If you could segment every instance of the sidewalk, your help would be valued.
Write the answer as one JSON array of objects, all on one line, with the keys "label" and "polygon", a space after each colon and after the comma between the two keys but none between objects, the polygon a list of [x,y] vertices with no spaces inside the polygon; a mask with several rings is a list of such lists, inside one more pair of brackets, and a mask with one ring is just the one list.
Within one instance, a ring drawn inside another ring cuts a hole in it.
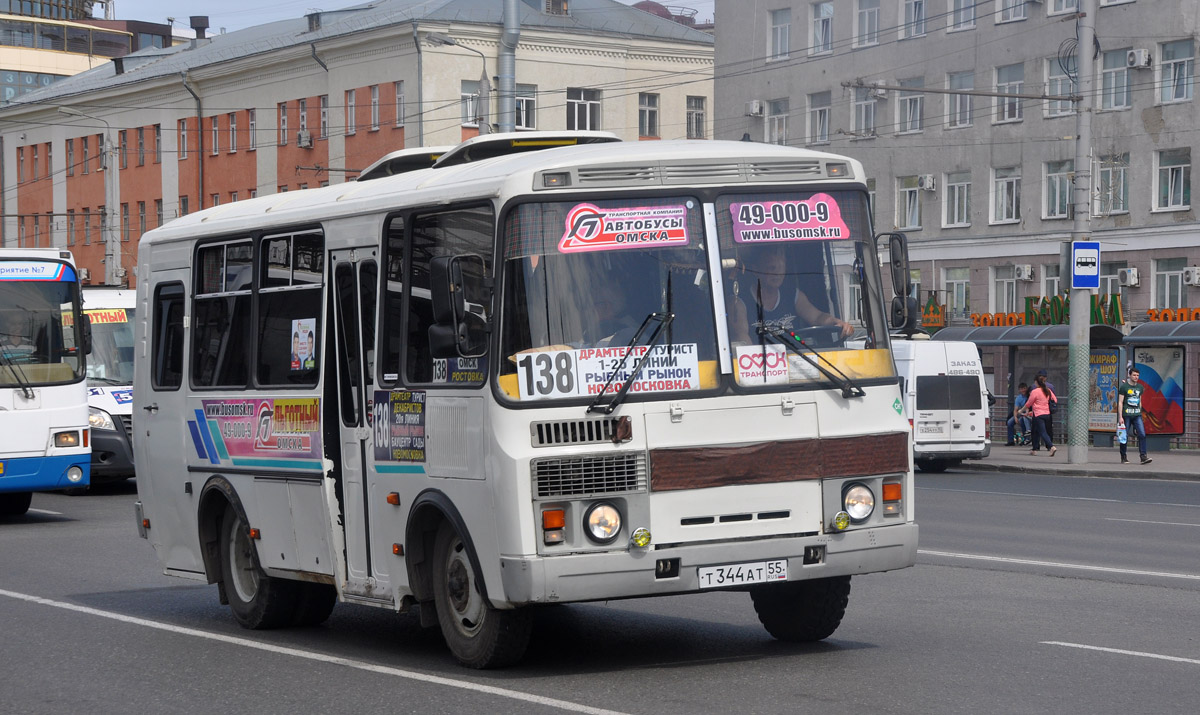
[{"label": "sidewalk", "polygon": [[965,461],[956,469],[961,469],[1072,476],[1115,477],[1135,478],[1140,477],[1179,480],[1200,480],[1200,450],[1172,450],[1165,452],[1148,452],[1153,462],[1146,465],[1140,464],[1136,445],[1129,445],[1130,464],[1120,464],[1119,448],[1089,447],[1087,464],[1069,464],[1067,445],[1059,445],[1055,457],[1048,457],[1045,448],[1031,456],[1029,447],[1005,446],[1003,442],[993,442],[989,458]]}]

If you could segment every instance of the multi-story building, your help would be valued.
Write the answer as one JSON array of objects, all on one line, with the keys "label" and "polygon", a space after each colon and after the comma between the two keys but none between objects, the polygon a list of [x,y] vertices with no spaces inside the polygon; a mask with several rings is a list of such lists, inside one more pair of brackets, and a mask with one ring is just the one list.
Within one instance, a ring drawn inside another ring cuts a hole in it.
[{"label": "multi-story building", "polygon": [[[1075,105],[1067,99],[1026,99],[1011,95],[1066,97],[1077,93],[1075,0],[717,0],[716,138],[748,138],[850,154],[863,162],[873,190],[876,229],[908,234],[920,303],[943,305],[950,326],[1021,323],[1032,304],[1038,320],[1057,318],[1050,299],[1071,287],[1060,271],[1060,246],[1071,237],[1076,123]],[[1191,199],[1191,165],[1200,145],[1200,122],[1194,91],[1199,14],[1194,0],[1096,0],[1096,34],[1091,159],[1091,236],[1103,243],[1100,296],[1120,295],[1122,315],[1105,314],[1109,323],[1124,319],[1123,329],[1163,318],[1200,319],[1200,231]],[[1055,360],[1057,353],[1042,353],[1038,360]]]},{"label": "multi-story building", "polygon": [[[382,0],[376,3],[267,24],[175,46],[147,49],[55,83],[0,107],[0,144],[3,245],[62,246],[72,249],[94,284],[105,278],[105,255],[119,254],[121,280],[131,283],[139,235],[181,214],[262,194],[301,189],[350,179],[383,155],[396,149],[457,143],[479,133],[480,74],[495,78],[501,46],[503,3],[493,0]],[[611,131],[628,140],[711,136],[713,37],[702,31],[607,0],[520,0],[520,40],[515,53],[516,129],[594,129]],[[104,246],[104,217],[115,234],[119,250]],[[116,148],[106,168],[105,142]]]}]

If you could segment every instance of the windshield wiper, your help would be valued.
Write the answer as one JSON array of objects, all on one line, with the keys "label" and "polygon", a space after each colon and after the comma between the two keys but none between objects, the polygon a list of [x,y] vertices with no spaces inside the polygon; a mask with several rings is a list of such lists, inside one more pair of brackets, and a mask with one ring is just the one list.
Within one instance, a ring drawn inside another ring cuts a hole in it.
[{"label": "windshield wiper", "polygon": [[[840,389],[844,398],[859,397],[865,396],[865,391],[855,383],[822,354],[817,350],[809,345],[791,331],[775,327],[764,327],[760,325],[758,331],[761,341],[769,336],[802,358],[820,372]],[[800,349],[802,348],[818,358],[825,366]]]},{"label": "windshield wiper", "polygon": [[34,399],[35,394],[31,387],[29,382],[23,371],[6,353],[3,349],[0,349],[0,362],[11,371],[22,392],[26,399],[30,400]]},{"label": "windshield wiper", "polygon": [[[639,328],[627,346],[623,356],[595,400],[588,406],[586,413],[601,411],[610,415],[623,400],[642,369],[653,353],[654,348],[671,324],[675,316],[670,312],[652,312],[646,316]],[[646,345],[646,351],[638,361],[619,389],[608,402],[602,405],[610,387],[624,368],[631,354],[649,325],[654,321],[658,322]]]}]

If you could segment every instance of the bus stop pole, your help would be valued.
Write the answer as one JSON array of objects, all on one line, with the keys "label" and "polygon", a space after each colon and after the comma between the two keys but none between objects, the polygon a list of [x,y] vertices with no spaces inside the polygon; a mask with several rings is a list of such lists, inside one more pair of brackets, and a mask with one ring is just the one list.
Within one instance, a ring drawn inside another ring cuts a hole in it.
[{"label": "bus stop pole", "polygon": [[[1077,88],[1075,106],[1077,118],[1077,132],[1074,164],[1072,241],[1086,241],[1090,238],[1092,111],[1094,105],[1093,88],[1096,0],[1078,0],[1078,37],[1076,71]],[[1088,462],[1088,442],[1090,402],[1090,348],[1091,290],[1075,288],[1072,281],[1069,321],[1067,425],[1068,463],[1081,464]],[[1072,259],[1072,276],[1075,267]]]}]

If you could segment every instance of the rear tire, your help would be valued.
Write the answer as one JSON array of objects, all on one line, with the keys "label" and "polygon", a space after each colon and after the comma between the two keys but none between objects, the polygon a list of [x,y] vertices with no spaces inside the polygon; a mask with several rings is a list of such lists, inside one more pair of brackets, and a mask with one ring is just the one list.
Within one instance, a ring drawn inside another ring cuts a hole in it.
[{"label": "rear tire", "polygon": [[923,472],[936,473],[945,472],[949,465],[948,460],[934,459],[927,459],[923,460],[916,460],[915,464],[919,470]]},{"label": "rear tire", "polygon": [[296,613],[301,583],[294,581],[269,577],[259,567],[255,548],[249,535],[249,527],[232,506],[227,506],[220,528],[221,537],[222,575],[226,594],[235,619],[244,627],[250,629],[272,629],[290,625]]},{"label": "rear tire", "polygon": [[777,639],[790,642],[813,642],[827,638],[836,631],[844,615],[850,590],[850,576],[835,577],[752,587],[750,593],[755,609],[760,621],[771,635]]},{"label": "rear tire", "polygon": [[434,603],[440,628],[447,645],[456,659],[467,667],[479,669],[504,667],[519,661],[527,648],[532,627],[532,618],[528,609],[498,610],[483,597],[478,575],[471,564],[465,544],[455,528],[448,522],[443,522],[438,531],[434,546],[433,575]]},{"label": "rear tire", "polygon": [[16,492],[0,494],[0,516],[19,516],[25,514],[28,510],[30,506],[32,498],[32,492]]}]

